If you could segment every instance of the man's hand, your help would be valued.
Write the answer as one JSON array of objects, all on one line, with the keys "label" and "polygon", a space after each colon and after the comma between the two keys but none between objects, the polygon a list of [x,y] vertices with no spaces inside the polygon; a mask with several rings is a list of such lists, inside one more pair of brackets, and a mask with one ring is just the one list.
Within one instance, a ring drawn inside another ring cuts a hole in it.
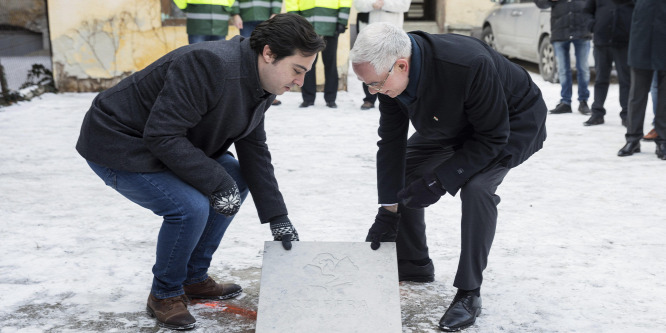
[{"label": "man's hand", "polygon": [[440,182],[435,175],[427,175],[413,182],[399,192],[397,195],[406,207],[415,209],[427,207],[432,204],[438,201],[446,192]]},{"label": "man's hand", "polygon": [[346,25],[339,23],[337,23],[336,28],[336,32],[340,34],[344,33],[345,32],[347,28]]},{"label": "man's hand", "polygon": [[283,215],[275,218],[270,222],[270,226],[274,241],[281,241],[284,249],[289,251],[292,247],[291,241],[299,241],[299,237],[297,232],[291,223],[287,215]]},{"label": "man's hand", "polygon": [[376,216],[375,221],[369,230],[368,234],[365,241],[367,242],[371,242],[371,248],[376,251],[380,246],[380,242],[395,242],[397,237],[397,230],[401,214],[392,212],[382,207],[380,207]]},{"label": "man's hand", "polygon": [[210,195],[209,198],[210,204],[217,213],[227,216],[232,216],[236,214],[239,210],[241,205],[241,199],[237,185],[236,185],[234,181],[233,185],[229,188],[221,190]]}]

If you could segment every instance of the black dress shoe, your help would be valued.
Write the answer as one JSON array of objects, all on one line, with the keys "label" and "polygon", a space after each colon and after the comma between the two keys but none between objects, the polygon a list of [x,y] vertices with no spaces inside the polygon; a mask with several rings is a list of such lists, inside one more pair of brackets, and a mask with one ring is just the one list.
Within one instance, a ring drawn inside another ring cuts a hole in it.
[{"label": "black dress shoe", "polygon": [[337,104],[334,102],[326,102],[326,106],[330,108],[337,108]]},{"label": "black dress shoe", "polygon": [[586,126],[592,126],[597,125],[604,124],[604,120],[603,116],[600,116],[592,115],[588,120],[583,123],[585,127]]},{"label": "black dress shoe", "polygon": [[434,282],[434,266],[431,259],[427,264],[423,265],[419,265],[413,261],[409,260],[405,260],[399,259],[398,263],[399,281],[426,282]]},{"label": "black dress shoe", "polygon": [[572,113],[571,105],[563,103],[559,103],[554,109],[550,110],[550,114],[555,114]]},{"label": "black dress shoe", "polygon": [[314,105],[314,102],[309,102],[303,101],[299,106],[299,108],[306,108],[310,106]]},{"label": "black dress shoe", "polygon": [[585,115],[589,115],[590,113],[590,109],[587,104],[586,101],[580,101],[578,110],[581,114]]},{"label": "black dress shoe", "polygon": [[625,156],[630,156],[634,154],[635,153],[640,152],[640,142],[636,141],[637,142],[627,142],[624,147],[621,148],[618,153],[618,156],[624,157]]},{"label": "black dress shoe", "polygon": [[464,329],[474,324],[476,319],[481,313],[482,302],[480,296],[477,296],[471,293],[466,293],[468,294],[456,295],[456,296],[442,318],[440,319],[439,326],[443,331],[452,332]]},{"label": "black dress shoe", "polygon": [[666,142],[661,142],[663,143],[658,143],[656,146],[656,153],[657,157],[663,160],[666,160]]}]

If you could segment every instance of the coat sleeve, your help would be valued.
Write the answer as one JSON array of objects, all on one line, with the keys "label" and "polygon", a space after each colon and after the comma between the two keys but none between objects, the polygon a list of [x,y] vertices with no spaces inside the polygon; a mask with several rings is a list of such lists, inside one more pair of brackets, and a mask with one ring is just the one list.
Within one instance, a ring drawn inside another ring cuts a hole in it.
[{"label": "coat sleeve", "polygon": [[241,172],[247,184],[258,212],[261,223],[265,223],[274,217],[287,214],[287,210],[274,173],[274,168],[271,161],[271,156],[266,141],[266,133],[264,127],[264,118],[259,125],[248,135],[242,139],[234,143],[240,166]]},{"label": "coat sleeve", "polygon": [[218,58],[211,52],[189,52],[173,61],[166,73],[165,82],[153,105],[144,127],[143,140],[146,146],[154,156],[164,163],[169,170],[204,194],[209,195],[214,192],[233,185],[234,181],[220,164],[192,144],[187,137],[188,130],[198,124],[206,113],[218,103],[224,86],[221,82],[214,77],[214,71],[206,71],[207,64],[219,62]]},{"label": "coat sleeve", "polygon": [[380,138],[378,142],[377,162],[377,180],[379,204],[391,204],[399,202],[397,196],[398,191],[404,187],[405,183],[405,161],[407,138],[409,126],[409,119],[406,113],[402,111],[397,101],[387,96],[380,94],[378,98],[380,102],[379,106],[380,114],[378,134]]},{"label": "coat sleeve", "polygon": [[343,24],[343,25],[347,26],[349,18],[351,6],[352,6],[352,0],[339,0],[338,5],[338,14],[337,23]]},{"label": "coat sleeve", "polygon": [[487,57],[478,57],[470,69],[469,74],[465,81],[467,85],[465,95],[464,109],[474,134],[463,143],[461,148],[456,151],[452,157],[434,169],[436,175],[448,193],[455,195],[458,191],[469,179],[489,165],[497,158],[508,142],[510,132],[509,113],[501,81],[491,59]]}]

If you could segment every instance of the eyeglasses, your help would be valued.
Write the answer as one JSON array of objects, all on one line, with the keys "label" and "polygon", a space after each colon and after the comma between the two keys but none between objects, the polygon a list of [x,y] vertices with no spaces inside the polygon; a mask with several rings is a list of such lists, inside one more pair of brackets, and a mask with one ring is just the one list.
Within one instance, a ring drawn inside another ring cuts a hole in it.
[{"label": "eyeglasses", "polygon": [[392,71],[394,67],[397,62],[397,60],[396,60],[388,72],[386,77],[385,78],[379,85],[376,83],[368,85],[368,87],[378,92],[382,90]]}]

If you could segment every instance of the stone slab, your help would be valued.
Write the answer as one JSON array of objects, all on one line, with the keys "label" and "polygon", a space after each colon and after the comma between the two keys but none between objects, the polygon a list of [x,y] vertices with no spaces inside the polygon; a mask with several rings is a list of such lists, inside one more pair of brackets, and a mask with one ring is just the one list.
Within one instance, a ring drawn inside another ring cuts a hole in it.
[{"label": "stone slab", "polygon": [[256,333],[281,332],[364,332],[402,332],[398,276],[395,243],[383,243],[378,250],[373,251],[368,242],[294,242],[291,251],[284,250],[280,242],[265,242],[256,328]]}]

